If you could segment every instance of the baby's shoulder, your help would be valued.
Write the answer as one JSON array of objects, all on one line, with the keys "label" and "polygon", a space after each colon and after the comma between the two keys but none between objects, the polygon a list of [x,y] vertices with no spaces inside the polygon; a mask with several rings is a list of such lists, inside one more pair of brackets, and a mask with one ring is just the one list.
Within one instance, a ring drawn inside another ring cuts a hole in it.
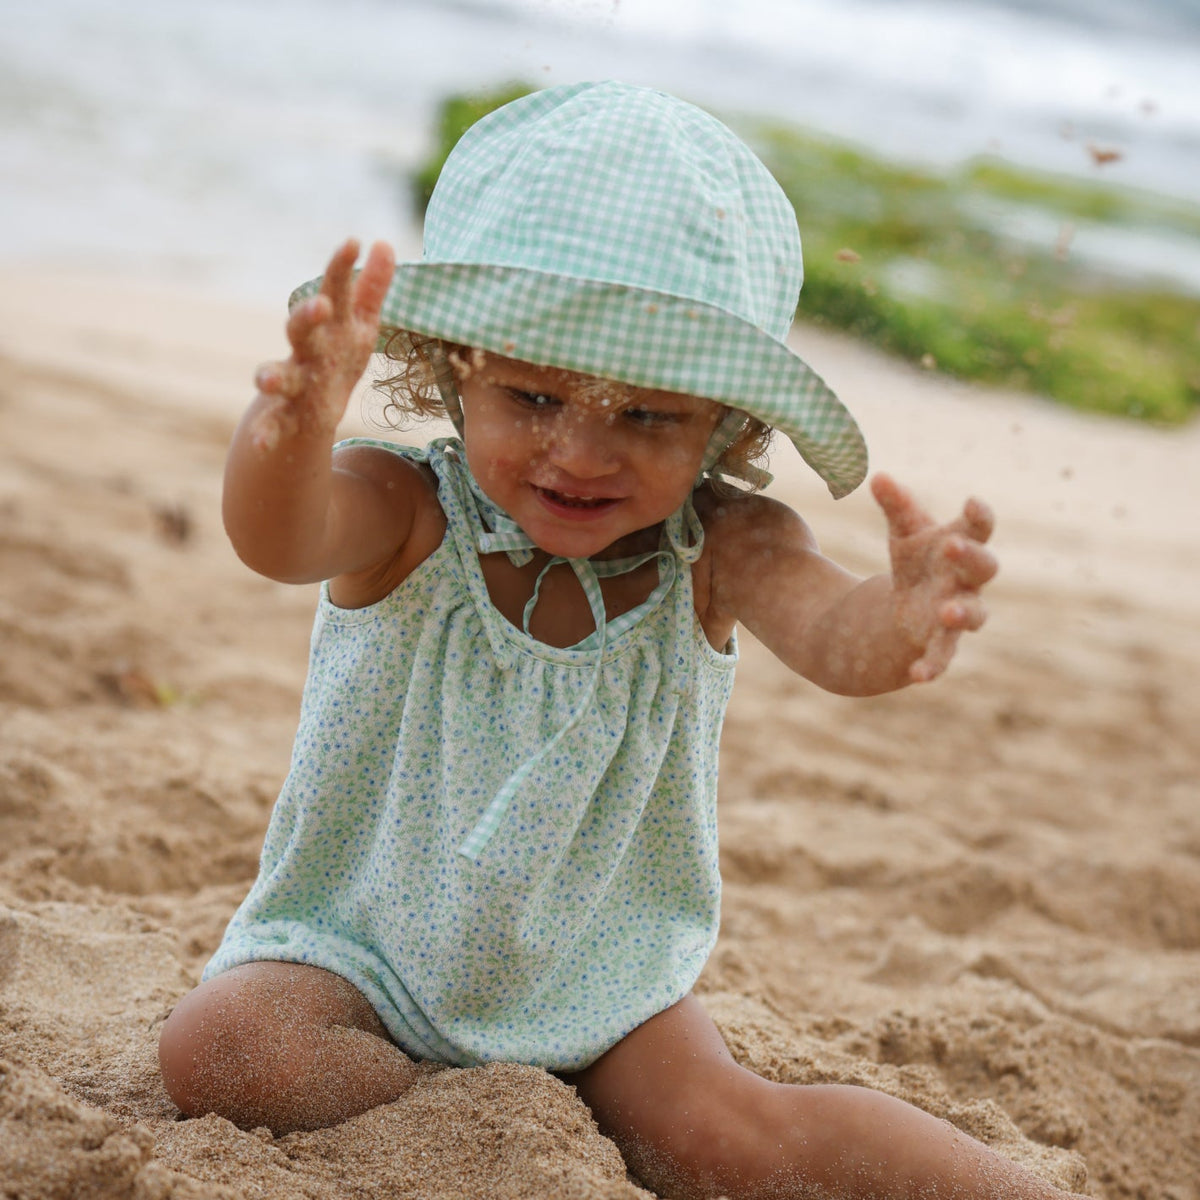
[{"label": "baby's shoulder", "polygon": [[421,454],[405,454],[391,444],[363,440],[340,444],[334,452],[334,470],[354,477],[348,494],[354,496],[363,516],[362,525],[380,529],[376,542],[392,547],[384,559],[371,562],[363,569],[331,580],[331,597],[340,607],[357,608],[372,604],[389,594],[438,548],[445,534],[446,519],[438,497],[438,478]]},{"label": "baby's shoulder", "polygon": [[705,549],[718,561],[734,564],[789,546],[815,547],[816,543],[808,524],[792,507],[776,499],[759,493],[726,493],[707,485],[694,492],[694,505],[705,531]]},{"label": "baby's shoulder", "polygon": [[350,439],[335,446],[334,468],[355,475],[392,494],[394,499],[402,505],[417,507],[432,505],[437,508],[438,478],[422,450],[372,439]]},{"label": "baby's shoulder", "polygon": [[788,505],[762,494],[725,494],[704,486],[694,494],[694,503],[705,532],[704,549],[694,568],[693,577],[697,611],[711,639],[726,637],[745,606],[747,593],[757,591],[791,553],[807,554],[818,548],[807,523]]}]

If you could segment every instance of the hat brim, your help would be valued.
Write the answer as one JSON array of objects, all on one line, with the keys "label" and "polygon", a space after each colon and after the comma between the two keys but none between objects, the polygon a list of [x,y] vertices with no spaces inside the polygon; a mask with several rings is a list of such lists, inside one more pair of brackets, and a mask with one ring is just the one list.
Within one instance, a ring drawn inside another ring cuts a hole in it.
[{"label": "hat brim", "polygon": [[[730,312],[680,296],[622,284],[577,278],[519,267],[422,261],[398,264],[382,308],[382,324],[477,348],[519,360],[618,380],[636,386],[702,396],[746,412],[784,433],[837,499],[849,494],[867,474],[867,450],[858,424],[818,374],[785,344]],[[295,290],[291,304],[319,290],[319,278]]]}]

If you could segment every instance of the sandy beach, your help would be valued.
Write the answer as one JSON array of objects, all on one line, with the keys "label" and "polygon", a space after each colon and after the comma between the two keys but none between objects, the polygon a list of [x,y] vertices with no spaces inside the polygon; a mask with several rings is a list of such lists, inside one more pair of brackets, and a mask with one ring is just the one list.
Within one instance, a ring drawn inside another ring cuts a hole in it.
[{"label": "sandy beach", "polygon": [[[860,418],[874,457],[946,517],[973,491],[995,505],[1003,573],[991,590],[991,621],[939,683],[866,702],[819,694],[746,637],[722,750],[722,861],[726,885],[722,937],[698,988],[738,1059],[774,1080],[864,1082],[912,1100],[1084,1196],[1198,1200],[1200,1184],[1200,425],[1173,433],[1073,414],[1030,398],[982,391],[895,363],[847,340],[801,328],[797,342]],[[646,1197],[570,1088],[533,1067],[429,1070],[405,1098],[332,1130],[275,1138],[216,1118],[181,1121],[158,1081],[156,1047],[161,1020],[192,985],[252,878],[270,807],[288,766],[316,590],[272,584],[239,564],[220,529],[222,456],[257,362],[283,352],[281,314],[127,284],[10,269],[0,275],[0,1194],[22,1200],[594,1198]],[[883,522],[865,491],[835,504],[791,452],[777,451],[775,491],[805,513],[827,552],[863,573],[883,567]]]}]

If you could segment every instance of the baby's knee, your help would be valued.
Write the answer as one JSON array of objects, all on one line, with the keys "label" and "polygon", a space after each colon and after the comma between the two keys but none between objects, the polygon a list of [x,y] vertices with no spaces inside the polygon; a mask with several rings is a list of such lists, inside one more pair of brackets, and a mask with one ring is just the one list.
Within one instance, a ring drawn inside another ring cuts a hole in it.
[{"label": "baby's knee", "polygon": [[245,1125],[247,1096],[276,1087],[285,1064],[278,1060],[281,1040],[277,1027],[273,1037],[268,1027],[270,1020],[253,992],[238,990],[234,981],[221,976],[200,986],[181,1000],[166,1019],[159,1038],[159,1063],[164,1086],[172,1101],[189,1117],[215,1113]]},{"label": "baby's knee", "polygon": [[193,1117],[215,1112],[242,1126],[272,1125],[280,1103],[308,1073],[321,1029],[343,1015],[344,1002],[337,988],[348,989],[346,982],[314,968],[290,964],[267,962],[245,964],[207,981],[179,1001],[163,1026],[159,1047],[160,1068],[167,1093],[182,1112]]},{"label": "baby's knee", "polygon": [[173,1102],[188,1116],[216,1113],[247,1129],[265,1125],[277,1133],[330,1126],[402,1094],[413,1082],[415,1067],[391,1040],[365,997],[347,980],[317,967],[262,961],[237,967],[204,983],[180,1001],[166,1021],[160,1037],[160,1065],[164,1085]]}]

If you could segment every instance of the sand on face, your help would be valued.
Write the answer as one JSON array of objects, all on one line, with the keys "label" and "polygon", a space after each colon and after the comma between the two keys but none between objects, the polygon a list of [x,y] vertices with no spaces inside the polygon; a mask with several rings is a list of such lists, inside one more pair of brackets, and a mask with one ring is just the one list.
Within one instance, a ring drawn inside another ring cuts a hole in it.
[{"label": "sand on face", "polygon": [[[722,752],[723,935],[699,988],[738,1058],[774,1080],[866,1082],[911,1099],[1068,1186],[1102,1197],[1200,1197],[1200,544],[1193,527],[1198,430],[1169,434],[1073,416],[1023,398],[983,393],[896,366],[852,344],[803,331],[804,348],[861,417],[875,457],[947,515],[972,487],[996,504],[1004,573],[992,590],[992,621],[943,682],[896,696],[856,702],[816,693],[747,638]],[[569,1087],[531,1067],[426,1071],[408,1096],[336,1129],[275,1139],[213,1117],[179,1122],[157,1079],[159,1022],[194,980],[253,875],[265,821],[288,761],[315,592],[268,583],[238,564],[219,527],[222,454],[256,362],[282,349],[278,315],[68,278],[11,274],[0,280],[0,1182],[18,1197],[634,1197],[642,1192]],[[788,453],[778,453],[776,490],[807,514],[825,548],[858,570],[882,566],[882,523],[865,494],[834,505]]]}]

